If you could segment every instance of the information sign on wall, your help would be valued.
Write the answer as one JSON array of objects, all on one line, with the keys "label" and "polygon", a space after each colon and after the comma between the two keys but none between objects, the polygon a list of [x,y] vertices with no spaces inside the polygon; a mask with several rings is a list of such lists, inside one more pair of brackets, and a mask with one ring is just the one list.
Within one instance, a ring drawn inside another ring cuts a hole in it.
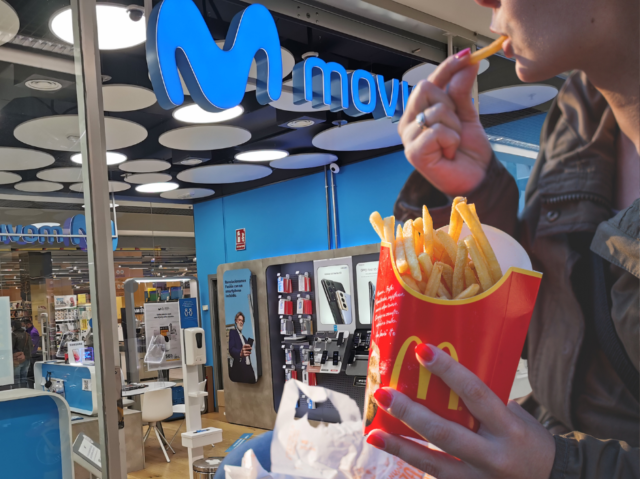
[{"label": "information sign on wall", "polygon": [[246,230],[247,229],[243,228],[241,229],[237,229],[236,232],[236,251],[244,251],[246,248]]},{"label": "information sign on wall", "polygon": [[177,302],[171,303],[146,303],[144,307],[145,327],[147,346],[147,351],[144,360],[149,371],[169,369],[181,367],[180,324],[180,308]]}]

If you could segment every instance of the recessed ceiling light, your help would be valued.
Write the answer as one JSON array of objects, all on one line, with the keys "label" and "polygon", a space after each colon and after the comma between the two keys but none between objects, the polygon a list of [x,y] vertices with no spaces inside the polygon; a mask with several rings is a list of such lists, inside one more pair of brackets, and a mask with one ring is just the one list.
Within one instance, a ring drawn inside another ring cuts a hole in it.
[{"label": "recessed ceiling light", "polygon": [[58,82],[50,80],[39,79],[37,80],[30,80],[25,82],[25,86],[31,89],[39,91],[47,91],[49,92],[58,90],[62,88],[62,85]]},{"label": "recessed ceiling light", "polygon": [[188,166],[192,166],[197,165],[203,163],[203,160],[198,158],[188,158],[186,159],[181,161],[180,164]]},{"label": "recessed ceiling light", "polygon": [[164,182],[162,183],[153,183],[143,184],[136,187],[136,191],[144,193],[159,193],[164,192],[171,191],[178,188],[180,186],[176,183],[168,182]]},{"label": "recessed ceiling light", "polygon": [[306,119],[302,120],[294,120],[287,123],[287,126],[294,129],[297,129],[309,127],[315,124],[316,123],[312,120]]},{"label": "recessed ceiling light", "polygon": [[235,155],[235,159],[241,161],[256,162],[267,161],[271,161],[281,159],[286,157],[290,154],[286,151],[282,150],[253,150],[255,151],[250,151],[239,153]]},{"label": "recessed ceiling light", "polygon": [[224,122],[238,117],[243,114],[244,108],[240,105],[217,113],[213,113],[206,111],[196,104],[190,104],[174,110],[172,114],[175,119],[187,123],[195,123],[199,124]]},{"label": "recessed ceiling light", "polygon": [[[106,152],[107,165],[114,165],[122,163],[127,160],[127,156],[123,154],[114,152]],[[82,164],[82,156],[80,152],[71,156],[71,160],[75,163]]]},{"label": "recessed ceiling light", "polygon": [[[145,21],[141,19],[144,15],[136,15],[137,21],[132,20],[127,7],[121,5],[107,4],[98,4],[96,9],[99,50],[113,50],[127,48],[143,43],[146,39]],[[49,23],[50,30],[63,41],[73,44],[73,32],[71,7],[65,7],[54,14]]]}]

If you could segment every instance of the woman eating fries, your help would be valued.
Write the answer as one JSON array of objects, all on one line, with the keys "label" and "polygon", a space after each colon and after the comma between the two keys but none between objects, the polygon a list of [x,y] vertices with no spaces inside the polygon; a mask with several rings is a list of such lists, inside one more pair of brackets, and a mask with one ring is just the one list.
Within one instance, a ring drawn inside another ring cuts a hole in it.
[{"label": "woman eating fries", "polygon": [[506,56],[515,59],[518,77],[525,82],[538,82],[564,72],[571,72],[547,115],[541,137],[540,152],[526,191],[526,207],[518,220],[518,191],[513,178],[497,161],[470,98],[478,68],[467,49],[448,59],[414,89],[399,127],[408,160],[417,169],[405,186],[396,205],[395,218],[403,220],[420,216],[423,203],[429,206],[436,228],[448,223],[450,197],[463,196],[476,205],[480,219],[517,237],[530,254],[534,268],[544,274],[525,349],[533,394],[519,405],[512,401],[506,407],[477,377],[433,345],[423,344],[416,347],[417,359],[455,391],[482,425],[477,433],[450,422],[389,387],[374,393],[378,406],[398,418],[444,452],[429,449],[417,443],[376,430],[369,435],[368,442],[403,459],[439,479],[500,479],[504,478],[553,479],[637,479],[640,475],[638,377],[639,360],[640,194],[639,4],[637,0],[476,0],[493,11],[492,31],[507,37],[502,47]]}]

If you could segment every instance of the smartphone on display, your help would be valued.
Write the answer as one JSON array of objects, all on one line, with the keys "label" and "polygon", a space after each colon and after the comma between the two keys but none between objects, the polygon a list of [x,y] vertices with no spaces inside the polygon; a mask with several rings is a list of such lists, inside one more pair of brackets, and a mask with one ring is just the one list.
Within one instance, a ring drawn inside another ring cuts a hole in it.
[{"label": "smartphone on display", "polygon": [[340,304],[344,304],[339,301],[336,292],[346,293],[344,287],[341,283],[332,281],[330,280],[322,279],[321,283],[331,311],[335,324],[345,324],[341,311]]}]

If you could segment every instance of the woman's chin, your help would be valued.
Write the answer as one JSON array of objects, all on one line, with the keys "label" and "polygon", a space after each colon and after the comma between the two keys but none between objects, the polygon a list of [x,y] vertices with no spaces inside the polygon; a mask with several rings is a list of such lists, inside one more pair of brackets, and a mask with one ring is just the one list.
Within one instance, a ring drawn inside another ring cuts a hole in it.
[{"label": "woman's chin", "polygon": [[522,81],[526,83],[539,82],[545,80],[554,76],[553,74],[547,74],[543,68],[536,68],[536,65],[531,62],[527,61],[522,62],[519,58],[516,61],[516,71],[518,78]]}]

